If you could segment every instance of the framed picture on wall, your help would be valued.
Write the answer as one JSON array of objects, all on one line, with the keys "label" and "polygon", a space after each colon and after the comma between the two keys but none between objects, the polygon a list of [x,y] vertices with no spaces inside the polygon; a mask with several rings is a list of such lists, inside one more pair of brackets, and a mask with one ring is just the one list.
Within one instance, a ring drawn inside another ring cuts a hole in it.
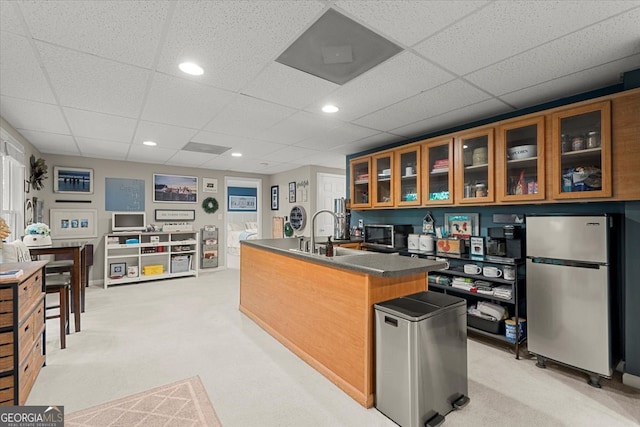
[{"label": "framed picture on wall", "polygon": [[197,203],[198,185],[198,178],[191,176],[165,175],[163,174],[153,174],[153,185],[154,191],[153,198],[153,202],[186,203]]},{"label": "framed picture on wall", "polygon": [[93,194],[93,169],[87,169],[70,167],[54,166],[54,178],[53,176],[54,193],[87,194]]},{"label": "framed picture on wall", "polygon": [[52,239],[69,239],[92,238],[97,237],[97,210],[93,209],[50,209],[50,226]]},{"label": "framed picture on wall", "polygon": [[295,203],[296,201],[296,183],[294,182],[290,182],[289,185],[289,203]]},{"label": "framed picture on wall", "polygon": [[278,201],[279,195],[279,186],[277,185],[273,185],[275,186],[271,186],[271,210],[278,210],[279,208],[279,199]]}]

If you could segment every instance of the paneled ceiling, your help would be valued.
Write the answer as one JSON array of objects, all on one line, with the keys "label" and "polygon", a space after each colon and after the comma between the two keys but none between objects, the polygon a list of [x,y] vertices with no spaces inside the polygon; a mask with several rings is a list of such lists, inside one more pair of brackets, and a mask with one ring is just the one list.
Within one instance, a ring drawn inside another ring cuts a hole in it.
[{"label": "paneled ceiling", "polygon": [[[343,169],[347,155],[571,95],[619,83],[621,73],[640,67],[640,1],[407,1],[399,0],[105,1],[0,1],[0,115],[42,153],[271,174],[311,164]],[[276,62],[277,58],[330,8],[344,15],[401,47],[403,51],[341,86]],[[190,142],[231,148],[221,155],[182,150]],[[205,69],[202,76],[189,76],[178,70],[178,63],[191,59]],[[320,110],[328,102],[341,109],[330,116]],[[158,142],[156,147],[141,145],[146,139]],[[241,152],[243,157],[232,157],[231,152]]]}]

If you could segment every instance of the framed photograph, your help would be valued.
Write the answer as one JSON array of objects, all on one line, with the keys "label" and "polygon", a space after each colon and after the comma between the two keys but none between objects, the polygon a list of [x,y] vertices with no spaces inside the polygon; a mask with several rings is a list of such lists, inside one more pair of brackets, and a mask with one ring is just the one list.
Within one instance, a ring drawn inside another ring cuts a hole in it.
[{"label": "framed photograph", "polygon": [[202,178],[203,183],[203,187],[202,189],[203,193],[217,193],[218,191],[218,181],[217,179],[209,178]]},{"label": "framed photograph", "polygon": [[447,233],[447,237],[455,237],[468,240],[472,236],[476,236],[480,234],[479,229],[479,214],[464,213],[450,214],[444,213],[445,225],[445,229]]},{"label": "framed photograph", "polygon": [[277,185],[273,185],[275,186],[271,186],[271,210],[278,210],[279,208],[279,186]]},{"label": "framed photograph", "polygon": [[93,189],[93,169],[76,168],[59,166],[54,166],[53,182],[54,188],[54,193],[81,194],[93,194],[94,190]]},{"label": "framed photograph", "polygon": [[88,239],[97,237],[97,209],[50,209],[50,227],[52,239]]},{"label": "framed photograph", "polygon": [[190,176],[167,175],[159,174],[153,174],[153,187],[154,189],[153,202],[182,203],[197,203],[198,183],[198,178]]},{"label": "framed photograph", "polygon": [[296,201],[296,183],[294,182],[290,182],[289,185],[289,203],[295,203]]},{"label": "framed photograph", "polygon": [[195,210],[182,210],[160,209],[155,209],[155,221],[195,221]]},{"label": "framed photograph", "polygon": [[127,268],[126,263],[122,262],[118,262],[120,263],[110,263],[110,278],[114,279],[115,278],[120,278],[126,275],[127,275]]},{"label": "framed photograph", "polygon": [[480,236],[470,236],[470,255],[473,256],[484,257],[485,253],[485,241],[484,237]]}]

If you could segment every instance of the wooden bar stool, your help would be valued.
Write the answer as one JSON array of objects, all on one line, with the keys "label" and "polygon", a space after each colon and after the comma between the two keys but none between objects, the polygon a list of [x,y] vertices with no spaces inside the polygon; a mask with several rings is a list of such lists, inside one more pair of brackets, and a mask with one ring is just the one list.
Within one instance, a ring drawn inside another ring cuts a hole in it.
[{"label": "wooden bar stool", "polygon": [[53,275],[45,275],[45,290],[47,295],[57,293],[59,297],[59,305],[50,305],[45,302],[45,311],[58,309],[59,314],[50,315],[46,315],[46,319],[51,319],[60,318],[60,343],[61,349],[66,349],[66,336],[69,332],[70,302],[69,294],[70,290],[70,275],[53,274]]}]

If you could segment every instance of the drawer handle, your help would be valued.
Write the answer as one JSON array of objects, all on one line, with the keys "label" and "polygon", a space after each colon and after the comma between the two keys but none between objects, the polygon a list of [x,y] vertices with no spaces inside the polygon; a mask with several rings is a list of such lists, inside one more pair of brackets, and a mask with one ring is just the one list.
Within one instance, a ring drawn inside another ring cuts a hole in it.
[{"label": "drawer handle", "polygon": [[31,325],[26,325],[25,329],[24,327],[24,332],[27,332],[29,330],[30,326]]},{"label": "drawer handle", "polygon": [[23,370],[23,373],[26,373],[29,368],[30,365],[28,364],[26,365],[25,366]]}]

